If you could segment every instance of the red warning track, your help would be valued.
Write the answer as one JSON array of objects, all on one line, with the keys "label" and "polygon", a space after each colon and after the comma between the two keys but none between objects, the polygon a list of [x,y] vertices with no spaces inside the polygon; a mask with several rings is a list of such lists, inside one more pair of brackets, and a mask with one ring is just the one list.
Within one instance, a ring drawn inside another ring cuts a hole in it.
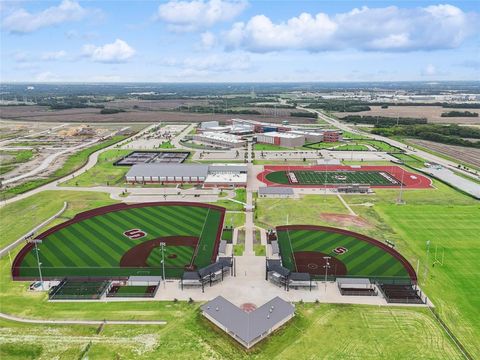
[{"label": "red warning track", "polygon": [[[403,182],[403,187],[411,189],[426,189],[432,187],[431,179],[425,176],[407,171],[398,166],[357,166],[335,165],[296,166],[286,166],[266,165],[261,173],[257,175],[257,179],[269,186],[293,187],[298,188],[325,188],[324,184],[316,185],[303,185],[281,184],[270,181],[266,178],[266,175],[273,172],[284,171],[321,171],[325,172],[334,171],[353,171],[360,172],[375,171],[384,172],[389,174],[399,181]],[[371,185],[372,188],[390,188],[400,187],[400,185],[394,186]],[[327,188],[335,188],[344,185],[342,184],[338,184],[334,185],[326,185]]]}]

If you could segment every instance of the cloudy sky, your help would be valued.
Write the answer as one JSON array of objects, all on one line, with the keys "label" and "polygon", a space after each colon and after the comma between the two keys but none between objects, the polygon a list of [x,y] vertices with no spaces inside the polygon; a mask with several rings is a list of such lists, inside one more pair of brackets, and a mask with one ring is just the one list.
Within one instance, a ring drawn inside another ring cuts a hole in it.
[{"label": "cloudy sky", "polygon": [[434,2],[430,1],[272,1],[237,0],[105,1],[81,1],[71,0],[49,1],[10,1],[0,0],[1,56],[0,75],[3,82],[20,81],[33,82],[72,81],[95,82],[142,81],[165,82],[213,81],[227,82],[259,81],[305,81],[480,80],[480,8],[477,1]]}]

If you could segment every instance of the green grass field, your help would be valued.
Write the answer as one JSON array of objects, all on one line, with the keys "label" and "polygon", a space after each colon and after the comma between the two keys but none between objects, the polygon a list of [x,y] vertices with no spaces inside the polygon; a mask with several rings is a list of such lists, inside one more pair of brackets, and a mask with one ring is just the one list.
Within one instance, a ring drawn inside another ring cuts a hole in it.
[{"label": "green grass field", "polygon": [[[122,308],[128,313],[138,309],[140,313],[149,311],[151,318],[167,320],[167,324],[163,326],[106,325],[99,334],[96,326],[75,326],[23,324],[0,320],[0,358],[5,359],[30,359],[47,360],[55,358],[60,360],[81,358],[86,355],[91,359],[219,359],[383,359],[390,353],[394,359],[462,359],[459,354],[426,309],[394,307],[388,308],[350,305],[296,304],[296,315],[287,326],[282,328],[247,352],[232,339],[199,314],[197,304],[158,302],[153,307],[151,302],[118,302],[100,305],[108,307],[101,312],[108,317],[111,313]],[[69,303],[52,304],[59,310]],[[81,304],[87,308],[98,304]]]},{"label": "green grass field", "polygon": [[[200,268],[210,264],[219,225],[222,220],[222,213],[216,209],[188,205],[184,206],[151,206],[139,208],[133,208],[97,215],[69,225],[47,236],[39,246],[43,277],[87,276],[161,275],[162,269],[160,265],[160,251],[155,251],[146,259],[149,267],[135,268],[120,267],[120,260],[125,253],[140,243],[166,236],[193,236],[199,238],[193,263]],[[194,253],[193,246],[166,246],[165,260],[166,276],[177,277],[183,274],[183,266],[191,264]],[[20,263],[19,277],[38,277],[38,271],[35,251],[31,250]],[[146,235],[138,239],[131,239],[123,234],[130,229],[141,229]]]},{"label": "green grass field", "polygon": [[[279,184],[306,185],[329,185],[352,184],[359,184],[375,186],[399,186],[399,182],[393,182],[381,175],[383,172],[375,171],[310,171],[294,170],[289,173],[293,173],[297,181],[295,182],[289,178],[287,171],[277,171],[269,173],[265,176],[266,180]],[[393,178],[390,174],[389,176]]]},{"label": "green grass field", "polygon": [[334,148],[333,150],[340,151],[369,151],[369,148],[366,146],[361,144],[353,143],[354,144],[349,143],[349,144],[342,145]]},{"label": "green grass field", "polygon": [[290,151],[294,149],[292,148],[282,147],[277,145],[271,144],[257,143],[253,145],[253,150],[260,151]]},{"label": "green grass field", "polygon": [[[321,230],[305,230],[281,230],[277,232],[282,259],[282,265],[293,271],[301,271],[298,267],[295,257],[295,252],[309,252],[320,253],[336,259],[345,265],[348,277],[367,277],[381,280],[390,279],[409,279],[407,270],[398,259],[379,247],[355,237]],[[344,247],[348,251],[343,254],[336,254],[333,250],[338,247]],[[335,274],[335,269],[332,269],[332,273]]]},{"label": "green grass field", "polygon": [[130,153],[132,150],[112,149],[104,152],[99,155],[97,164],[86,172],[61,184],[61,186],[80,186],[84,187],[99,186],[104,186],[108,184],[109,186],[122,185],[125,181],[125,175],[131,167],[125,166],[114,166],[113,163],[117,160]]}]

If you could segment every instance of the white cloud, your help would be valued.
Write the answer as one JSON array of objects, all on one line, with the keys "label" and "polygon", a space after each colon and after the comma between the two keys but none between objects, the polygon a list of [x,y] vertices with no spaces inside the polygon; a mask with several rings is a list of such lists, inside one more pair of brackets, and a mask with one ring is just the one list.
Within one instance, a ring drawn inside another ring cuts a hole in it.
[{"label": "white cloud", "polygon": [[251,61],[250,56],[243,54],[235,54],[215,54],[207,56],[183,58],[184,59],[170,58],[164,59],[161,61],[161,65],[174,67],[178,69],[177,75],[180,77],[185,76],[204,76],[226,72],[240,72],[251,68]]},{"label": "white cloud", "polygon": [[469,14],[452,5],[435,5],[427,7],[402,9],[394,6],[373,9],[366,7],[330,16],[321,12],[315,15],[303,13],[284,22],[275,23],[263,14],[252,17],[249,21],[235,23],[229,31],[224,34],[226,43],[228,48],[241,48],[255,52],[263,52],[287,50],[295,50],[320,51],[342,49],[356,49],[372,51],[406,51],[456,48],[473,32],[478,16],[473,14]]},{"label": "white cloud", "polygon": [[247,0],[204,0],[182,1],[173,0],[159,6],[157,12],[156,19],[166,22],[170,30],[182,32],[189,31],[193,31],[210,27],[217,23],[227,21],[232,19],[239,15],[248,5]]},{"label": "white cloud", "polygon": [[39,29],[71,21],[77,21],[83,19],[87,15],[89,11],[81,6],[77,1],[71,0],[64,0],[57,6],[53,6],[37,13],[31,13],[22,8],[15,10],[4,18],[2,22],[2,27],[6,30],[12,33],[29,33]]},{"label": "white cloud", "polygon": [[45,52],[41,55],[40,59],[44,61],[48,61],[59,60],[65,58],[67,55],[66,51],[62,50],[58,50],[60,51],[46,52]]},{"label": "white cloud", "polygon": [[214,47],[216,43],[216,37],[213,33],[209,32],[205,32],[200,35],[202,48],[206,49],[210,49]]},{"label": "white cloud", "polygon": [[428,64],[422,72],[422,75],[429,76],[433,76],[437,74],[437,71],[435,66],[431,64]]},{"label": "white cloud", "polygon": [[61,79],[60,77],[49,71],[46,71],[39,73],[34,76],[34,80],[38,82],[51,82],[60,81]]},{"label": "white cloud", "polygon": [[116,39],[113,43],[102,45],[104,46],[97,46],[89,44],[83,47],[83,54],[88,57],[90,57],[93,61],[107,63],[118,63],[125,62],[132,58],[136,52],[129,44],[124,41],[120,39]]}]

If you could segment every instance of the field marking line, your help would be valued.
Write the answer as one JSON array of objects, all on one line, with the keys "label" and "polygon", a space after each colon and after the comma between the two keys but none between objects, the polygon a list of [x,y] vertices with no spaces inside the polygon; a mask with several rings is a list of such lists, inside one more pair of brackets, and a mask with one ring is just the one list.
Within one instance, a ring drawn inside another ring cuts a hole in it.
[{"label": "field marking line", "polygon": [[337,194],[337,196],[342,203],[352,216],[358,216],[348,204],[341,195],[342,194]]},{"label": "field marking line", "polygon": [[206,223],[210,212],[210,208],[208,208],[207,213],[205,217],[204,223],[202,227],[202,228],[197,245],[194,252],[190,265],[193,265],[194,261],[196,258],[198,254],[198,249],[199,249],[202,236],[205,226]]},{"label": "field marking line", "polygon": [[64,204],[62,208],[55,214],[35,227],[31,230],[12,243],[8,245],[2,249],[0,249],[0,258],[1,258],[11,250],[12,250],[19,244],[24,241],[27,236],[34,233],[41,228],[45,226],[58,217],[66,210],[67,206],[67,202],[64,202]]},{"label": "field marking line", "polygon": [[292,256],[293,261],[295,266],[295,270],[298,271],[298,270],[294,254],[293,247],[291,241],[290,235],[289,234],[289,230],[287,230],[287,235],[289,242],[291,250]]},{"label": "field marking line", "polygon": [[108,320],[57,320],[35,319],[24,318],[6,314],[4,313],[0,313],[0,318],[12,321],[24,323],[37,324],[46,324],[69,325],[98,325],[102,324],[119,325],[165,325],[168,323],[163,320]]}]

